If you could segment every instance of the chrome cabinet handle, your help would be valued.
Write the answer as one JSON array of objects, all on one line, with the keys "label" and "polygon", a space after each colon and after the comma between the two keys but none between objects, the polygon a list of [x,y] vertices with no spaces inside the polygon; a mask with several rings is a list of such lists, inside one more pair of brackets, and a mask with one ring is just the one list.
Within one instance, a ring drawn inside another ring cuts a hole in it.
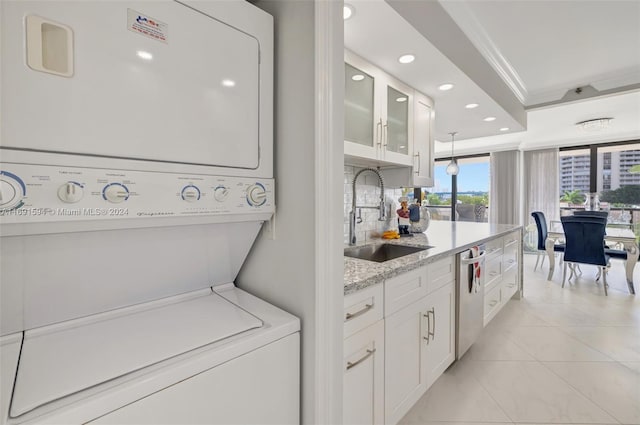
[{"label": "chrome cabinet handle", "polygon": [[384,131],[383,135],[384,141],[383,145],[386,150],[388,143],[388,120],[387,123],[382,127],[384,127]]},{"label": "chrome cabinet handle", "polygon": [[374,304],[373,303],[371,304],[366,304],[364,308],[354,313],[346,313],[345,317],[345,321],[347,321],[357,317],[365,313],[371,309],[372,309]]},{"label": "chrome cabinet handle", "polygon": [[414,173],[419,175],[420,173],[421,162],[420,157],[420,153],[419,151],[413,156],[416,157],[417,157],[418,163],[417,171],[414,172]]},{"label": "chrome cabinet handle", "polygon": [[427,332],[426,336],[423,336],[423,339],[426,340],[427,344],[429,344],[430,340],[430,334],[431,336],[430,329],[430,319],[429,312],[425,313],[427,314],[423,314],[423,317],[427,319]]},{"label": "chrome cabinet handle", "polygon": [[381,146],[382,142],[382,120],[381,117],[378,123],[376,123],[376,137],[377,145],[380,146]]},{"label": "chrome cabinet handle", "polygon": [[489,303],[490,307],[491,307],[495,306],[498,302],[497,300],[493,300]]},{"label": "chrome cabinet handle", "polygon": [[347,365],[346,370],[349,370],[354,367],[363,362],[375,353],[376,349],[375,348],[371,350],[367,349],[367,353],[363,357],[358,360],[354,362],[347,362]]},{"label": "chrome cabinet handle", "polygon": [[430,337],[430,339],[434,340],[435,338],[435,328],[436,320],[435,311],[435,307],[432,307],[432,308],[427,314],[431,313],[433,316],[433,331],[428,330],[428,334]]},{"label": "chrome cabinet handle", "polygon": [[498,273],[494,271],[493,271],[488,274],[491,276],[496,276]]}]

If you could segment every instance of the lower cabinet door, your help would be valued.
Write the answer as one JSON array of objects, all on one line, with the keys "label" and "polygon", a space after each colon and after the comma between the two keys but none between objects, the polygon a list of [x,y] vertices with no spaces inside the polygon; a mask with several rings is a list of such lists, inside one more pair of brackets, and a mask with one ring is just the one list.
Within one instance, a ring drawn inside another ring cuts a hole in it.
[{"label": "lower cabinet door", "polygon": [[361,425],[384,424],[384,321],[380,320],[374,324],[357,332],[344,340],[343,420],[343,425]]},{"label": "lower cabinet door", "polygon": [[455,300],[454,283],[451,282],[427,296],[428,308],[426,312],[428,329],[427,333],[428,339],[426,342],[426,360],[425,364],[426,374],[427,388],[431,386],[446,369],[452,364],[455,359]]},{"label": "lower cabinet door", "polygon": [[406,307],[385,319],[385,424],[394,425],[402,418],[427,389],[426,376],[422,371],[425,360],[426,334],[427,330],[426,301],[426,297]]}]

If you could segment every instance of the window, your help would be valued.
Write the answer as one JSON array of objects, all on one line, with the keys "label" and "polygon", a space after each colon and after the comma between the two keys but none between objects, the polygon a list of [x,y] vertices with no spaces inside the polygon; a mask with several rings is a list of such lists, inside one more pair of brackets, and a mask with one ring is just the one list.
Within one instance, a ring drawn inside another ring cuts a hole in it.
[{"label": "window", "polygon": [[589,197],[590,193],[597,194],[595,208],[609,211],[609,222],[631,227],[635,232],[640,237],[640,143],[632,143],[626,142],[599,145],[593,145],[586,147],[561,149],[559,163],[560,171],[561,215],[567,215],[576,210],[591,208]]},{"label": "window", "polygon": [[[488,203],[490,179],[489,172],[489,155],[462,157],[457,160],[460,170],[457,176],[446,175],[446,167],[451,159],[435,161],[434,188],[424,188],[428,193],[425,197],[425,204],[428,205],[433,220],[452,220],[452,216],[459,221],[488,222]],[[452,215],[452,200],[456,204],[455,215]]]}]

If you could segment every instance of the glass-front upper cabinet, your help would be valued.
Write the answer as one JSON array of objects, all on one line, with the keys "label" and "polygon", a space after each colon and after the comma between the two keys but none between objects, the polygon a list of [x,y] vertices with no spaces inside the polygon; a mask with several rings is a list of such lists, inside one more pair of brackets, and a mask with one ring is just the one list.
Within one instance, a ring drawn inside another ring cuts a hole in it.
[{"label": "glass-front upper cabinet", "polygon": [[397,90],[393,87],[387,85],[387,120],[385,126],[385,139],[384,146],[387,151],[408,155],[409,135],[409,94]]},{"label": "glass-front upper cabinet", "polygon": [[373,147],[374,143],[374,78],[365,72],[345,62],[345,123],[344,127],[345,135],[344,137],[345,141],[362,145]]},{"label": "glass-front upper cabinet", "polygon": [[410,166],[414,163],[412,159],[413,127],[413,90],[391,76],[349,51],[345,51],[345,157],[353,163],[367,163],[371,165],[397,164]]}]

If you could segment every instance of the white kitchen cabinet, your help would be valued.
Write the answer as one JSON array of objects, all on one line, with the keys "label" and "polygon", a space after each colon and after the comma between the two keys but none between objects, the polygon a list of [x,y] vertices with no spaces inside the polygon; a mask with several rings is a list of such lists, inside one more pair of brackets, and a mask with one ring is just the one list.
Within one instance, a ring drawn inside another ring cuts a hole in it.
[{"label": "white kitchen cabinet", "polygon": [[426,359],[427,319],[427,296],[390,316],[385,319],[385,423],[389,425],[396,424],[425,392],[427,388],[426,374],[423,372]]},{"label": "white kitchen cabinet", "polygon": [[448,367],[452,364],[455,359],[455,295],[454,282],[451,282],[434,292],[427,297],[427,337],[426,344],[425,369],[427,388],[429,388]]},{"label": "white kitchen cabinet", "polygon": [[413,164],[413,150],[414,92],[412,88],[404,84],[351,52],[345,50],[345,154],[352,164],[390,164],[410,166]]},{"label": "white kitchen cabinet", "polygon": [[380,320],[374,324],[354,334],[344,340],[344,366],[343,389],[343,425],[371,425],[384,423],[384,337],[384,321]]},{"label": "white kitchen cabinet", "polygon": [[[397,423],[455,359],[455,302],[454,281],[452,280],[420,299],[385,318],[385,411],[386,423],[392,425]],[[441,276],[433,276],[427,272],[427,278],[436,280]],[[447,258],[437,263],[447,264]],[[430,265],[422,268],[427,270]]]},{"label": "white kitchen cabinet", "polygon": [[432,187],[434,184],[434,150],[433,135],[434,123],[433,102],[426,96],[418,92],[414,92],[414,122],[413,145],[413,153],[414,157],[412,175],[412,187]]},{"label": "white kitchen cabinet", "polygon": [[488,324],[519,290],[521,286],[522,277],[520,267],[522,245],[521,240],[521,230],[510,233],[503,237],[487,242],[487,259],[485,269],[484,318],[484,327]]}]

